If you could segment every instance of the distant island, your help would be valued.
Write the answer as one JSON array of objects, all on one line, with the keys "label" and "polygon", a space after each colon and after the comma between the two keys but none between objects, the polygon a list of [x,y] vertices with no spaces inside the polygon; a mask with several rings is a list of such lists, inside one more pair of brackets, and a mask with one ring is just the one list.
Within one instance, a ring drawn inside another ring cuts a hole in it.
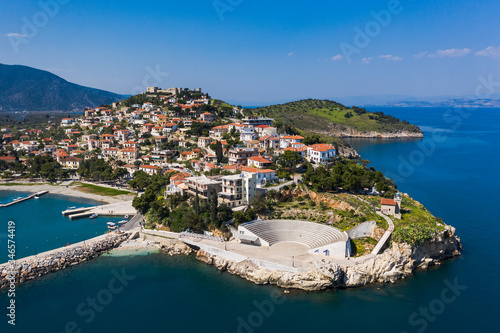
[{"label": "distant island", "polygon": [[58,76],[47,71],[41,70],[26,66],[0,64],[0,111],[80,111],[87,107],[92,108],[113,103],[123,99],[124,96],[107,91],[86,87],[69,82]]}]

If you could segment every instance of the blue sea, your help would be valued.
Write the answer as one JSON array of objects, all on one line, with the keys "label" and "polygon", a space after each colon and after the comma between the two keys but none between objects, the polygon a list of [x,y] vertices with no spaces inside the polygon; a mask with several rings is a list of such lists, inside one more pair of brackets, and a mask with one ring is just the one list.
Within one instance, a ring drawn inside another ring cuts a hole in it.
[{"label": "blue sea", "polygon": [[[103,256],[97,259],[19,286],[16,292],[16,327],[8,326],[6,314],[1,315],[0,332],[134,332],[141,331],[180,332],[352,332],[498,332],[500,328],[498,316],[500,288],[497,282],[500,274],[497,246],[500,233],[497,211],[498,205],[497,193],[500,183],[497,173],[500,160],[497,147],[500,137],[500,109],[465,110],[430,108],[376,108],[421,126],[426,136],[423,140],[390,141],[368,140],[350,140],[351,144],[375,167],[395,179],[399,188],[421,202],[433,213],[457,228],[464,247],[462,256],[427,271],[417,271],[413,276],[394,284],[369,286],[361,288],[312,293],[299,291],[283,294],[280,289],[272,286],[259,286],[196,261],[193,257],[170,257],[160,253],[151,254],[136,252],[128,256]],[[38,220],[38,211],[18,216],[18,226]],[[0,311],[7,313],[8,296],[4,291],[0,296]]]},{"label": "blue sea", "polygon": [[[97,201],[78,197],[71,197],[54,194],[43,195],[36,199],[32,199],[7,207],[0,208],[0,264],[9,261],[7,250],[8,221],[15,221],[16,258],[21,258],[57,248],[101,235],[107,231],[106,221],[121,220],[116,217],[100,217],[96,219],[80,219],[72,221],[67,217],[62,216],[62,212],[69,207],[88,207],[101,204]],[[19,197],[25,197],[35,192],[27,192],[0,190],[0,203],[8,203]]]}]

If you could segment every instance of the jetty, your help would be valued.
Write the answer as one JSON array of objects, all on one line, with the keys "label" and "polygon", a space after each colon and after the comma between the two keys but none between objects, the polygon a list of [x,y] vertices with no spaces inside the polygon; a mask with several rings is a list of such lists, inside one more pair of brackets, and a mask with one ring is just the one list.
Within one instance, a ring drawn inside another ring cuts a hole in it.
[{"label": "jetty", "polygon": [[68,209],[62,212],[63,216],[68,216],[70,220],[73,220],[90,217],[95,214],[99,216],[133,216],[137,214],[136,210],[132,207],[132,201],[124,201],[115,203],[96,206]]},{"label": "jetty", "polygon": [[23,198],[19,198],[9,203],[5,204],[0,204],[0,208],[2,207],[6,207],[11,206],[24,201],[31,199],[35,197],[38,197],[48,193],[50,191],[43,191],[35,193]]}]

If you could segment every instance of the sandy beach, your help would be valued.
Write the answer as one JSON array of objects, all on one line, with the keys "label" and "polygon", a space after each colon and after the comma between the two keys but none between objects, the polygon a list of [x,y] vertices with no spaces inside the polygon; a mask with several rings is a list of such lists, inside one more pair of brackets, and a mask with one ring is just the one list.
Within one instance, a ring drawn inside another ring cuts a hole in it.
[{"label": "sandy beach", "polygon": [[[86,198],[95,200],[110,204],[117,203],[125,201],[129,201],[133,199],[133,193],[129,195],[106,196],[97,194],[84,192],[78,189],[78,185],[69,186],[69,184],[63,183],[60,185],[28,183],[25,185],[22,184],[18,185],[3,185],[9,183],[0,183],[0,191],[17,191],[28,192],[33,193],[43,191],[48,191],[52,194],[57,194],[69,196],[76,197]],[[102,187],[108,187],[107,185]]]}]

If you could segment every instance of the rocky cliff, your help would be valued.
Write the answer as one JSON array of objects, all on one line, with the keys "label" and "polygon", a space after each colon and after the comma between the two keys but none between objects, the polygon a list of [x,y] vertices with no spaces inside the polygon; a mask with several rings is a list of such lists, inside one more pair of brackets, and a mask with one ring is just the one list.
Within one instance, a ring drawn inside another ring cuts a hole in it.
[{"label": "rocky cliff", "polygon": [[455,235],[455,229],[448,226],[443,232],[425,243],[412,247],[407,244],[395,243],[381,254],[353,260],[354,264],[347,266],[340,266],[336,263],[325,260],[318,262],[315,267],[308,271],[302,272],[270,271],[259,267],[249,259],[239,262],[230,261],[210,254],[202,250],[197,251],[197,259],[210,265],[214,265],[218,269],[237,275],[257,284],[273,284],[283,288],[292,288],[310,291],[316,291],[339,287],[357,287],[373,283],[392,283],[409,275],[417,268],[425,269],[449,258],[460,255],[461,245],[459,237]]}]

